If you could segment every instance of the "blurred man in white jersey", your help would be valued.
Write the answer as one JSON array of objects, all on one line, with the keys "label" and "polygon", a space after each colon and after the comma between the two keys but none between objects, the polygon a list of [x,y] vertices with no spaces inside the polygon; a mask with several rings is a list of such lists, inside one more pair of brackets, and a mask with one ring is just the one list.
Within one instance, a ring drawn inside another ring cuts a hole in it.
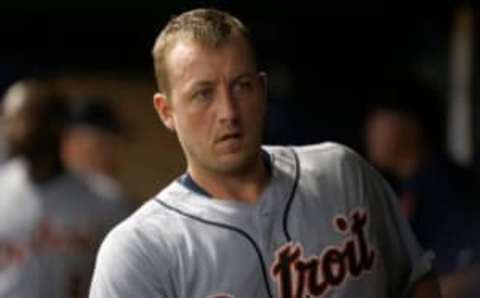
[{"label": "blurred man in white jersey", "polygon": [[97,203],[99,199],[78,179],[65,171],[60,156],[60,148],[67,115],[66,101],[51,82],[31,80],[18,82],[9,88],[3,100],[3,114],[9,159],[0,169],[0,297],[31,298],[75,298],[86,297],[97,246],[107,228],[103,222],[102,209]]}]

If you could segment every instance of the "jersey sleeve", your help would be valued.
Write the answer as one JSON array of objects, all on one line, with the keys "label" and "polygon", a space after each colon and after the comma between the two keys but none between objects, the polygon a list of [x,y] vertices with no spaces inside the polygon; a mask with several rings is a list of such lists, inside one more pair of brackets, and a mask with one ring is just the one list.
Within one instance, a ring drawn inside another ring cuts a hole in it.
[{"label": "jersey sleeve", "polygon": [[401,292],[401,297],[408,297],[415,283],[433,271],[433,264],[434,254],[430,251],[426,251],[421,248],[414,235],[407,220],[398,207],[398,202],[395,194],[390,186],[380,174],[368,164],[361,157],[357,156],[358,162],[361,164],[363,185],[363,189],[368,207],[372,215],[372,228],[377,237],[378,249],[383,258],[390,293],[397,295]]},{"label": "jersey sleeve", "polygon": [[89,298],[125,298],[136,297],[149,298],[174,297],[166,291],[166,283],[168,267],[165,262],[164,270],[154,270],[152,266],[152,258],[158,258],[154,261],[157,263],[166,259],[160,258],[153,252],[148,253],[148,248],[141,237],[134,231],[123,229],[121,226],[114,229],[106,238],[100,247],[91,284]]}]

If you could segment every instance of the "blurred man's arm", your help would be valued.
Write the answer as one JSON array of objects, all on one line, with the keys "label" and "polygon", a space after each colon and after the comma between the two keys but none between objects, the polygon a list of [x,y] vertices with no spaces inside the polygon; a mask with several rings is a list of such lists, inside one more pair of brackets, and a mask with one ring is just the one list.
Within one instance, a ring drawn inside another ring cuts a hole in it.
[{"label": "blurred man's arm", "polygon": [[424,278],[417,282],[413,288],[410,297],[413,298],[441,298],[440,290],[439,285],[437,278],[434,274],[429,274]]},{"label": "blurred man's arm", "polygon": [[474,265],[470,267],[456,272],[443,275],[439,277],[439,281],[441,292],[444,298],[469,297],[473,295],[470,293],[476,293],[479,289],[478,280],[480,276],[480,265]]}]

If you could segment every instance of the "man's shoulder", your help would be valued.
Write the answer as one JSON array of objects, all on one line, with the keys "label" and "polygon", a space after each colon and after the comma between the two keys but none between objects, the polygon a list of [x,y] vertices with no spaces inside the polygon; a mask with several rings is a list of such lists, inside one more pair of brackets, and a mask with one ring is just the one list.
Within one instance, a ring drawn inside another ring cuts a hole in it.
[{"label": "man's shoulder", "polygon": [[106,291],[105,284],[111,286],[110,290],[119,291],[128,291],[121,295],[132,296],[125,293],[136,290],[137,285],[121,283],[121,281],[127,279],[135,281],[147,282],[153,280],[159,280],[170,271],[173,252],[168,235],[169,223],[165,213],[154,199],[150,199],[127,218],[115,226],[108,234],[103,241],[98,252],[92,287],[97,291]]},{"label": "man's shoulder", "polygon": [[160,225],[163,221],[167,220],[168,215],[162,207],[158,202],[156,197],[155,197],[148,200],[134,212],[128,217],[121,222],[111,231],[112,237],[117,238],[117,235],[121,237],[133,235],[138,236],[142,234],[148,234],[148,230],[151,226],[151,223],[159,222],[158,225]]},{"label": "man's shoulder", "polygon": [[12,207],[17,206],[38,200],[39,196],[37,189],[28,176],[26,164],[22,159],[14,159],[5,163],[0,166],[0,188],[2,191],[2,198],[1,196],[2,207],[5,208],[5,204],[9,205],[11,202]]},{"label": "man's shoulder", "polygon": [[27,168],[25,162],[21,159],[16,158],[6,162],[0,166],[0,183],[5,186],[10,186],[24,183],[28,180],[27,173]]},{"label": "man's shoulder", "polygon": [[294,153],[296,154],[303,167],[312,168],[318,168],[319,165],[335,164],[341,162],[354,162],[361,159],[355,151],[344,145],[333,142],[325,142],[321,143],[299,146],[264,146],[264,149],[275,157],[280,158],[288,156]]},{"label": "man's shoulder", "polygon": [[145,260],[153,249],[154,243],[161,239],[160,235],[155,231],[150,222],[154,219],[158,225],[162,225],[162,221],[161,210],[159,210],[153,200],[149,200],[135,212],[115,226],[106,236],[101,245],[99,255],[103,262],[115,262],[115,258],[121,257],[127,260],[141,259]]},{"label": "man's shoulder", "polygon": [[309,155],[321,157],[337,157],[341,158],[349,154],[353,154],[353,150],[346,146],[342,144],[333,142],[323,142],[319,143],[301,146],[296,147],[296,150],[300,156],[301,155],[309,156]]},{"label": "man's shoulder", "polygon": [[105,240],[105,242],[148,243],[157,242],[167,238],[172,233],[168,233],[167,228],[173,224],[175,220],[176,214],[165,208],[161,202],[167,197],[167,199],[176,199],[174,198],[170,198],[175,190],[175,187],[168,186],[155,196],[149,199],[134,212],[114,227]]}]

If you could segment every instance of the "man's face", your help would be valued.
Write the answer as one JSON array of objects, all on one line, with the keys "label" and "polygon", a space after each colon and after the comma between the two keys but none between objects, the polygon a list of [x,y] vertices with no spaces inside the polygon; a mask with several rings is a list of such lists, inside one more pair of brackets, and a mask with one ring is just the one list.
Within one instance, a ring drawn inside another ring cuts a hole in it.
[{"label": "man's face", "polygon": [[414,141],[416,130],[416,125],[405,116],[390,110],[378,109],[370,114],[366,127],[366,144],[367,154],[370,160],[377,166],[384,169],[388,169],[395,165],[404,152],[407,145]]},{"label": "man's face", "polygon": [[63,144],[63,158],[67,165],[76,172],[97,173],[105,175],[114,175],[115,170],[117,149],[120,144],[119,136],[109,131],[96,126],[84,125],[68,128]]},{"label": "man's face", "polygon": [[14,156],[26,154],[37,144],[38,139],[35,133],[36,123],[37,123],[35,115],[27,110],[25,99],[21,96],[11,96],[5,99],[3,108],[4,128],[5,137],[6,137],[8,151],[10,156]]},{"label": "man's face", "polygon": [[[178,42],[167,55],[167,67],[170,93],[167,100],[156,95],[155,105],[165,125],[176,132],[187,159],[190,170],[205,171],[212,173],[232,174],[247,171],[257,160],[262,136],[265,107],[265,77],[258,74],[252,51],[244,37],[237,34],[232,36],[218,48],[207,47],[188,40]],[[166,108],[162,109],[158,103],[164,102]]]}]

